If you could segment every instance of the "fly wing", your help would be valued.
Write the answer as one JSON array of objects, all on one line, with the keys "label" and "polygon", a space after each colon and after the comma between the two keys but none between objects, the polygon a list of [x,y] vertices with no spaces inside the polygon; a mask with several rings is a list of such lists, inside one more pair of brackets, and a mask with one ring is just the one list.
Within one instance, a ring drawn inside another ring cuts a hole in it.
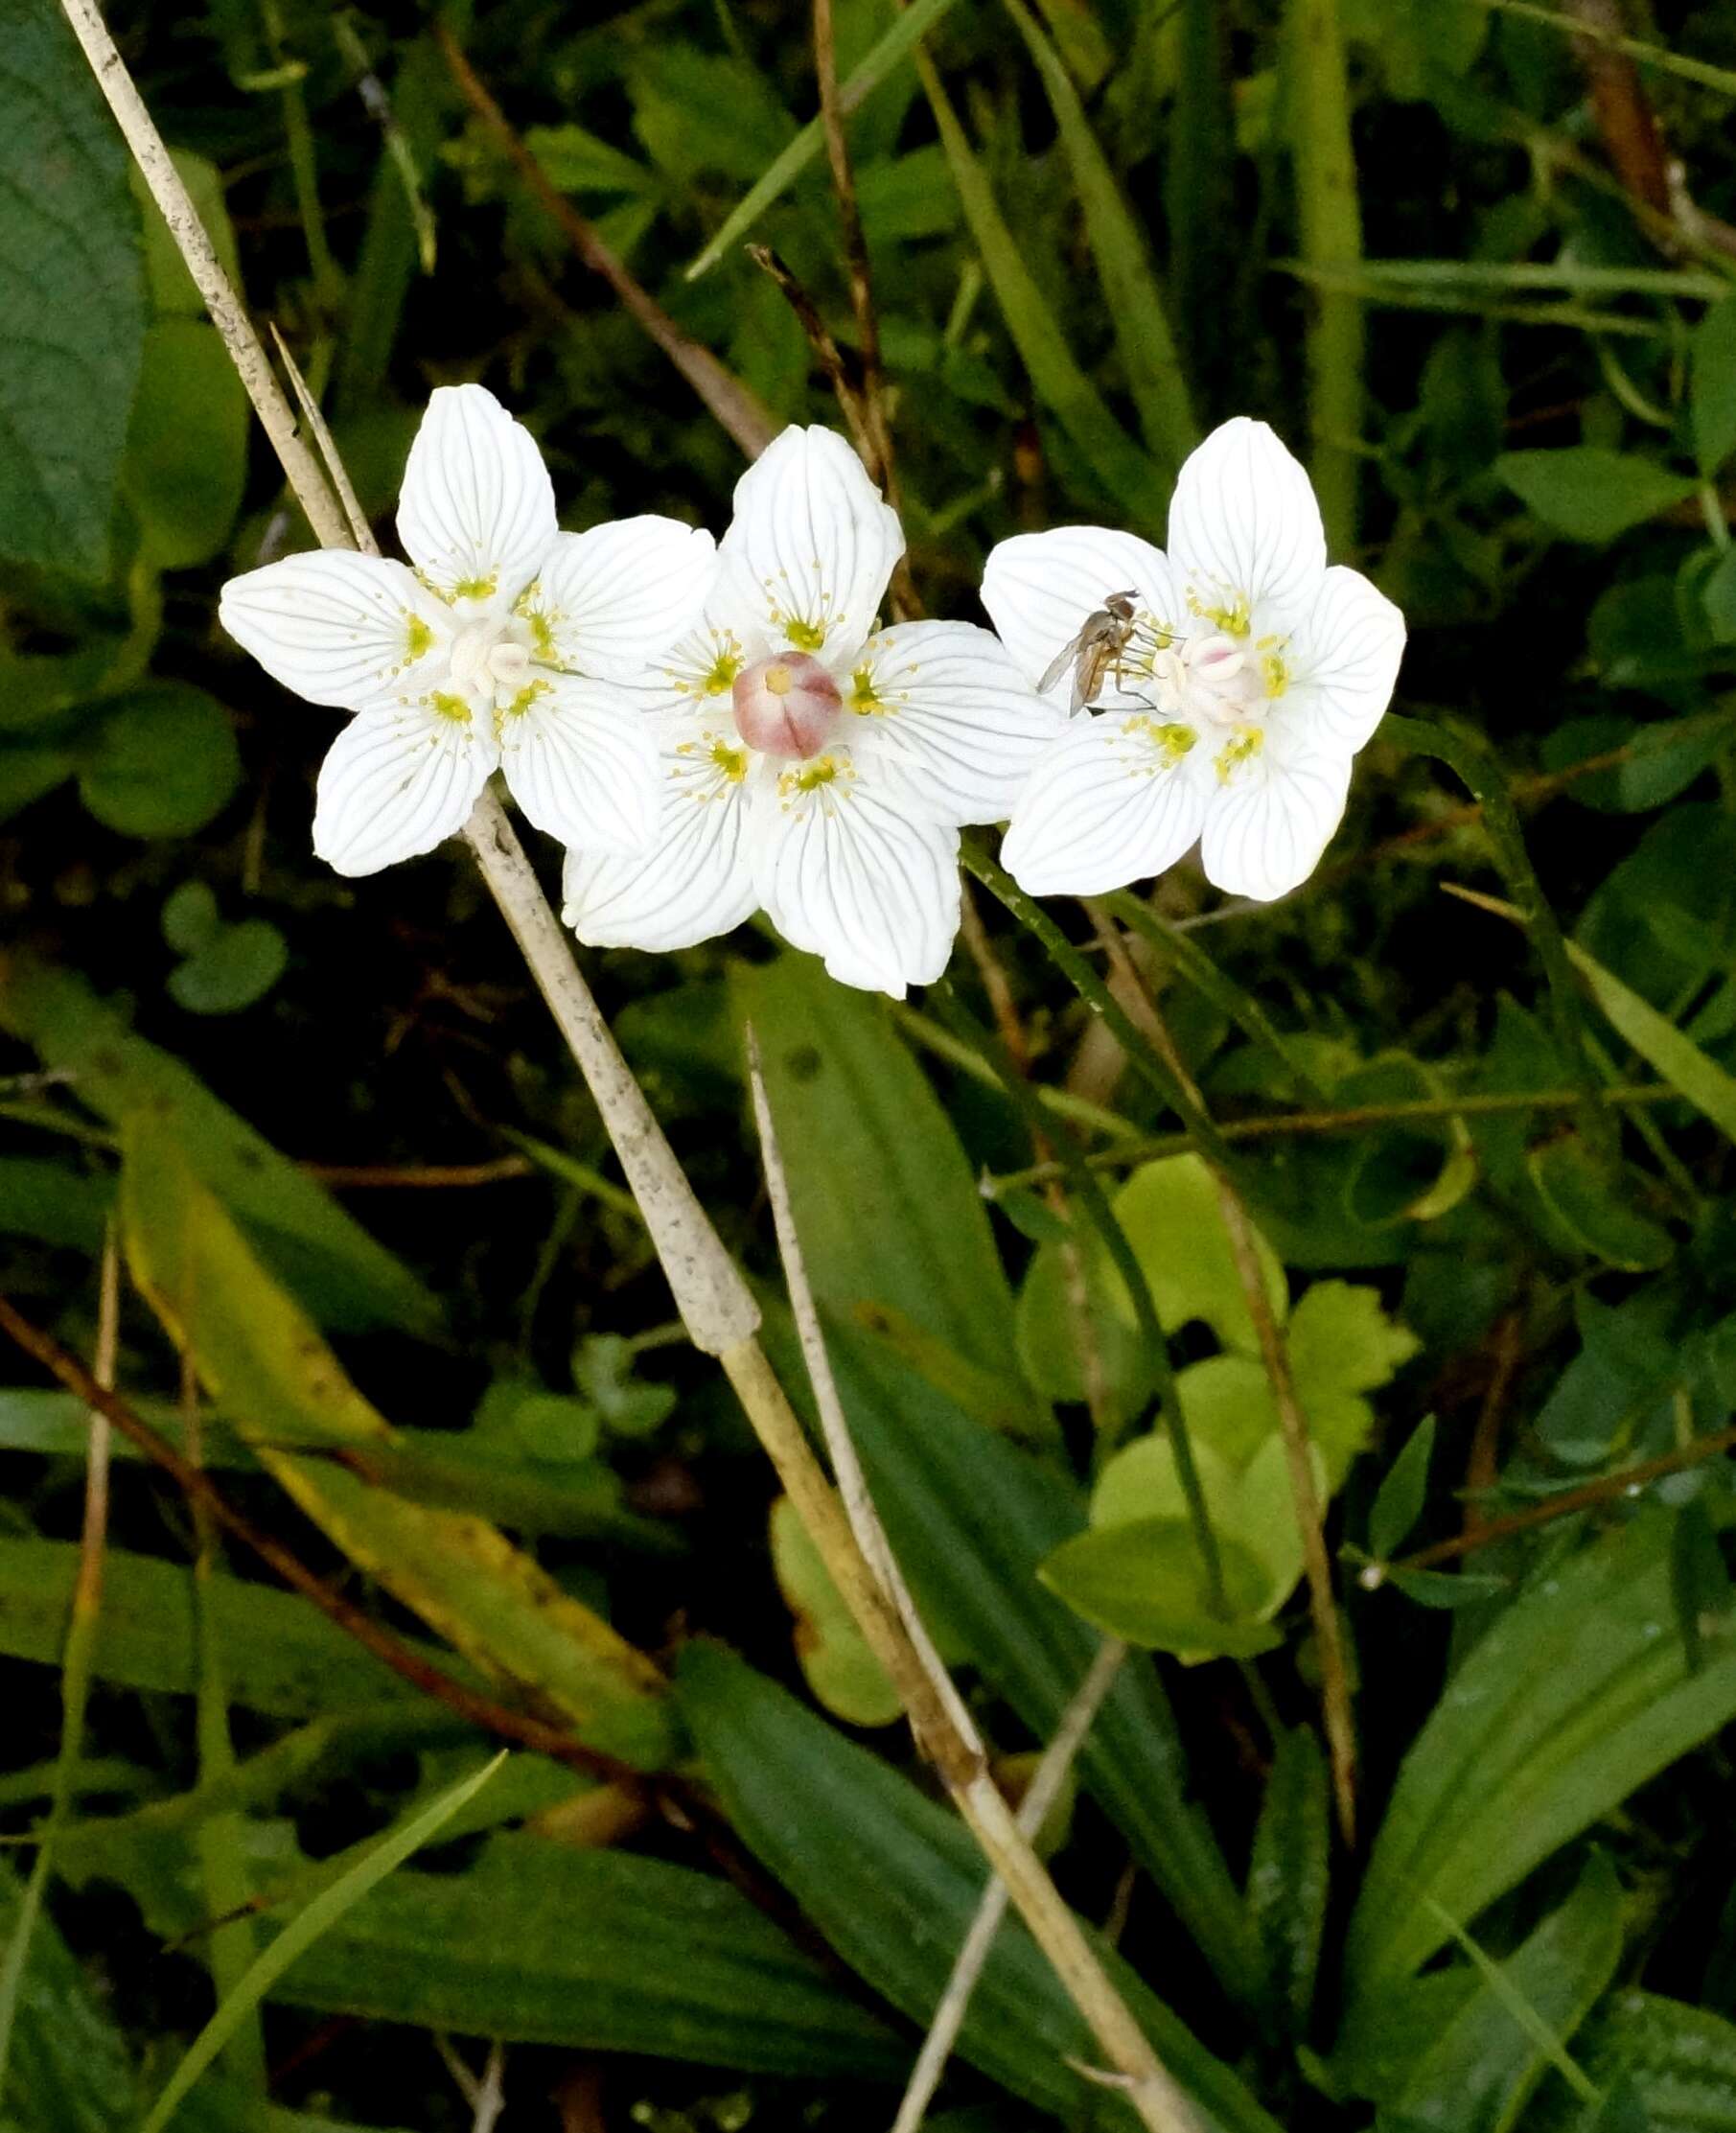
[{"label": "fly wing", "polygon": [[1114,658],[1114,646],[1098,638],[1081,649],[1075,665],[1071,708],[1076,716],[1092,703],[1100,691],[1104,677]]},{"label": "fly wing", "polygon": [[1071,664],[1075,662],[1096,617],[1091,617],[1055,656],[1037,684],[1039,693],[1045,693],[1058,682]]}]

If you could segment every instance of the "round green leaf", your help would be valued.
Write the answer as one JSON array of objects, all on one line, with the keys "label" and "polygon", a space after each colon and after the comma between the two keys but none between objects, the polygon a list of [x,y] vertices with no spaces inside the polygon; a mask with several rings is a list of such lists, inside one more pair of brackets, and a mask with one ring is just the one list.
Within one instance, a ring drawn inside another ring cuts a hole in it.
[{"label": "round green leaf", "polygon": [[192,879],[180,885],[165,901],[161,916],[162,934],[168,945],[183,956],[195,956],[213,942],[222,929],[216,895],[207,883]]},{"label": "round green leaf", "polygon": [[115,700],[81,772],[80,784],[85,806],[102,823],[124,833],[140,836],[184,836],[203,826],[219,813],[234,792],[241,776],[239,752],[227,713],[217,700],[201,689],[180,683],[152,683]]}]

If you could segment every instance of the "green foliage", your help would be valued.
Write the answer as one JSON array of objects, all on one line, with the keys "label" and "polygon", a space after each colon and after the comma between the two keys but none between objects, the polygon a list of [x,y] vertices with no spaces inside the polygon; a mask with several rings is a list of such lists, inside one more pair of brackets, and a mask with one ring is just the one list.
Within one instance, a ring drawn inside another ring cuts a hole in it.
[{"label": "green foliage", "polygon": [[0,286],[0,551],[8,559],[100,580],[109,565],[110,525],[146,325],[137,215],[127,182],[127,155],[109,126],[95,82],[58,8],[29,0],[11,16],[0,83],[0,186],[9,230]]}]

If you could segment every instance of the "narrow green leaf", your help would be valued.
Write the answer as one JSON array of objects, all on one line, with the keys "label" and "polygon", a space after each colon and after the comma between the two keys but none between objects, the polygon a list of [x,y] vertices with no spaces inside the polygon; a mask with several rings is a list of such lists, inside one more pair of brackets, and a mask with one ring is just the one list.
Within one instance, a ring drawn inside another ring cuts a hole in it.
[{"label": "narrow green leaf", "polygon": [[1411,1533],[1425,1502],[1428,1471],[1435,1436],[1435,1418],[1431,1413],[1416,1427],[1382,1479],[1369,1516],[1369,1548],[1377,1563],[1389,1560]]},{"label": "narrow green leaf", "polygon": [[1736,1079],[1678,1029],[1677,1025],[1576,943],[1567,942],[1568,957],[1586,981],[1600,1008],[1623,1039],[1728,1138],[1736,1141]]},{"label": "narrow green leaf", "polygon": [[1701,473],[1707,479],[1714,477],[1736,448],[1736,295],[1728,295],[1710,309],[1696,329],[1691,343],[1691,411],[1696,456]]},{"label": "narrow green leaf", "polygon": [[830,981],[813,959],[786,955],[770,964],[735,974],[736,1010],[758,1032],[770,1102],[788,1167],[796,1221],[811,1281],[820,1301],[843,1310],[884,1306],[949,1346],[964,1360],[1004,1379],[1012,1346],[1011,1298],[981,1195],[950,1121],[879,1004]]},{"label": "narrow green leaf", "polygon": [[[786,1887],[845,1959],[914,2022],[930,2020],[977,1906],[987,1871],[958,1818],[868,1751],[845,1740],[782,1690],[721,1649],[695,1643],[682,1656],[678,1694],[737,1833]],[[1022,1926],[1008,1920],[995,1941],[959,2037],[960,2053],[1031,2104],[1068,2120],[1086,2108],[1103,2125],[1124,2130],[1135,2122],[1124,2100],[1085,2088],[1077,2065],[1098,2063],[1097,2046],[1055,1976]],[[1239,2081],[1099,1941],[1112,1979],[1170,2074],[1188,2092],[1213,2133],[1275,2133],[1270,2121]]]},{"label": "narrow green leaf", "polygon": [[1050,409],[1106,495],[1116,499],[1139,530],[1154,536],[1167,518],[1169,485],[1149,455],[1126,433],[1072,354],[1063,332],[1026,266],[1018,243],[1004,219],[989,181],[932,64],[918,51],[917,65],[970,229],[1007,327],[1040,401]]},{"label": "narrow green leaf", "polygon": [[1248,1874],[1247,1906],[1264,1955],[1269,2000],[1291,2033],[1303,2037],[1309,2026],[1328,1903],[1331,1845],[1329,1779],[1319,1742],[1310,1729],[1296,1727],[1279,1737],[1256,1832]]},{"label": "narrow green leaf", "polygon": [[1086,233],[1115,327],[1117,347],[1147,448],[1168,469],[1175,470],[1200,440],[1177,348],[1146,243],[1092,128],[1066,65],[1023,0],[1004,0],[1043,81],[1065,148],[1083,212]]},{"label": "narrow green leaf", "polygon": [[[743,239],[766,209],[780,197],[824,149],[824,131],[819,118],[810,122],[773,161],[685,270],[688,281],[700,277]],[[913,0],[857,68],[840,85],[840,105],[846,116],[863,103],[911,53],[952,6],[955,0]]]},{"label": "narrow green leaf", "polygon": [[1670,1517],[1646,1513],[1529,1586],[1470,1651],[1405,1755],[1347,1936],[1347,1986],[1353,2003],[1374,2004],[1425,1961],[1448,1936],[1433,1905],[1466,1926],[1550,1853],[1607,1813],[1637,1786],[1736,1717],[1736,1615],[1707,1626],[1699,1671],[1690,1673],[1673,1620]]},{"label": "narrow green leaf", "polygon": [[509,1752],[503,1750],[479,1771],[465,1777],[422,1811],[402,1819],[342,1879],[316,1896],[266,1948],[227,1994],[161,2093],[143,2127],[143,2133],[161,2133],[197,2080],[296,1959],[405,1861],[428,1842],[498,1772]]},{"label": "narrow green leaf", "polygon": [[584,1851],[529,1835],[498,1835],[461,1873],[405,1872],[387,1881],[273,1984],[273,2000],[312,2009],[571,2050],[633,2052],[751,2073],[894,2081],[907,2071],[910,2046],[740,1893],[714,1876],[637,1855]]},{"label": "narrow green leaf", "polygon": [[[674,1750],[675,1735],[663,1680],[652,1663],[481,1518],[405,1501],[369,1480],[369,1451],[393,1449],[395,1432],[350,1383],[306,1313],[265,1272],[215,1197],[199,1184],[174,1143],[142,1114],[127,1123],[123,1173],[122,1230],[132,1276],[236,1427],[246,1435],[262,1464],[346,1554],[487,1671],[522,1683],[573,1722],[591,1744],[640,1767],[663,1767]],[[347,1452],[346,1463],[318,1453]]]}]

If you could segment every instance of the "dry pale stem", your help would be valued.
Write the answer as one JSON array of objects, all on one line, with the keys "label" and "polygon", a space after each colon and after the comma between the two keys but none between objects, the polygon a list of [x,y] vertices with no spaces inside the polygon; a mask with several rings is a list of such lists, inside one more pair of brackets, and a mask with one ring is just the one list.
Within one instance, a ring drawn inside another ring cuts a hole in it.
[{"label": "dry pale stem", "polygon": [[1158,2060],[989,1774],[984,1743],[920,1620],[875,1510],[842,1408],[803,1262],[755,1044],[749,1032],[751,1079],[772,1205],[796,1321],[840,1488],[830,1488],[792,1409],[757,1348],[724,1361],[789,1494],[861,1632],[893,1684],[918,1740],[1007,1893],[1089,2025],[1143,2121],[1156,2133],[1181,2133],[1195,2123],[1188,2100]]}]

